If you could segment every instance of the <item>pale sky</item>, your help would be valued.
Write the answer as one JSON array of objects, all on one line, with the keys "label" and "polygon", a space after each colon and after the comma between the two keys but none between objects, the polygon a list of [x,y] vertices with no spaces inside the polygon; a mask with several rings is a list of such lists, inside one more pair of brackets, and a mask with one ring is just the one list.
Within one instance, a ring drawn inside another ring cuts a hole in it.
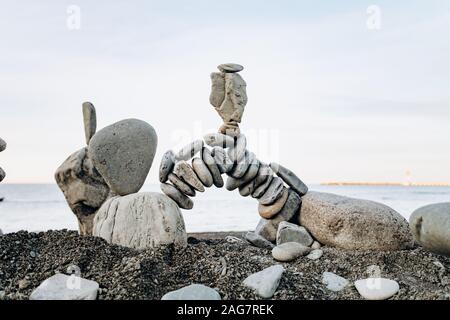
[{"label": "pale sky", "polygon": [[[209,103],[210,75],[219,63],[234,62],[244,65],[243,77],[247,83],[248,102],[241,127],[248,137],[249,147],[263,162],[277,161],[293,170],[307,183],[330,181],[404,181],[405,171],[411,171],[413,182],[450,182],[450,1],[269,1],[107,1],[0,1],[0,136],[9,143],[7,150],[0,154],[0,165],[8,173],[4,183],[53,182],[53,173],[66,157],[84,145],[81,104],[89,100],[97,107],[98,129],[125,118],[139,118],[153,125],[158,134],[159,142],[156,156],[146,183],[156,183],[159,162],[163,153],[219,128],[221,120]],[[73,17],[67,11],[70,4],[80,8],[80,29],[70,30],[66,19]],[[375,16],[366,9],[375,4],[380,10],[379,29],[368,29],[367,20]]]}]

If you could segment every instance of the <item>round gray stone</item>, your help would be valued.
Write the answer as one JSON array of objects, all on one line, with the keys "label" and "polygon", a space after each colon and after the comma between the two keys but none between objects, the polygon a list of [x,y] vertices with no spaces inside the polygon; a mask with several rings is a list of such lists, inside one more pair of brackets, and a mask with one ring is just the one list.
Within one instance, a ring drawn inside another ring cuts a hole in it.
[{"label": "round gray stone", "polygon": [[175,163],[175,156],[174,151],[170,150],[166,152],[165,152],[163,156],[160,164],[159,173],[159,179],[161,183],[167,182],[168,176],[172,171],[174,167]]},{"label": "round gray stone", "polygon": [[126,119],[113,124],[104,128],[96,133],[90,141],[88,148],[88,153],[93,162],[95,167],[102,176],[108,185],[116,194],[125,195],[138,192],[144,183],[153,161],[157,146],[157,136],[155,131],[152,126],[145,122],[137,119]]},{"label": "round gray stone", "polygon": [[192,200],[185,195],[179,190],[174,186],[166,183],[161,183],[160,187],[164,194],[165,194],[175,202],[180,208],[189,210],[193,208],[193,204]]}]

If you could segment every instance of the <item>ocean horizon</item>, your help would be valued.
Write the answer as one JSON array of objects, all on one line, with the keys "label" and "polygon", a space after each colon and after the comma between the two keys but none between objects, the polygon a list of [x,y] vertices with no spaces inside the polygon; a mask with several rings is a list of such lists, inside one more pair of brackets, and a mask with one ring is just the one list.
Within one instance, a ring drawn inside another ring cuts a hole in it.
[{"label": "ocean horizon", "polygon": [[[0,198],[5,198],[0,204],[0,228],[4,233],[15,232],[20,230],[35,231],[43,231],[59,229],[78,230],[77,221],[66,202],[62,193],[55,184],[0,184]],[[202,193],[196,193],[193,210],[181,210],[186,224],[187,232],[243,231],[254,229],[260,219],[257,209],[257,203],[252,197],[242,198],[237,191],[230,192],[223,188],[211,188]],[[402,186],[336,186],[313,184],[309,189],[313,191],[328,192],[351,197],[376,201],[392,207],[407,219],[415,209],[428,204],[449,201],[450,197],[450,187]],[[159,184],[145,184],[139,192],[160,192]]]}]

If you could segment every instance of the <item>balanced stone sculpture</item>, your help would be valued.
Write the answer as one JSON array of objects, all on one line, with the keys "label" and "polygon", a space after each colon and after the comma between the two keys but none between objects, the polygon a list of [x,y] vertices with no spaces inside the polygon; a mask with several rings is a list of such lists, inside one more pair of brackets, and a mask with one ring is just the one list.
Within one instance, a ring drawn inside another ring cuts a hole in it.
[{"label": "balanced stone sculpture", "polygon": [[[7,145],[5,141],[4,140],[0,138],[0,152],[4,151],[5,150]],[[3,181],[6,175],[5,171],[0,167],[0,182]]]}]

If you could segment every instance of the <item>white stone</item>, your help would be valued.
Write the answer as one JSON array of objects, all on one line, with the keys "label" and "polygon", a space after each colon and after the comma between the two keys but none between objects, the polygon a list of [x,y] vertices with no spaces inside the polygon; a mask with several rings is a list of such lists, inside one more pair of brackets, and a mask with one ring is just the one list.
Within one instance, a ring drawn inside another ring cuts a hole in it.
[{"label": "white stone", "polygon": [[322,278],[322,283],[326,285],[327,289],[336,292],[343,290],[345,287],[349,285],[349,281],[346,279],[331,272],[324,272]]},{"label": "white stone", "polygon": [[162,297],[161,300],[221,300],[220,294],[215,290],[209,287],[199,284],[192,284],[192,285],[184,287],[180,289],[173,291],[169,292]]},{"label": "white stone", "polygon": [[321,248],[321,245],[318,241],[314,241],[311,246],[311,247],[313,250]]},{"label": "white stone", "polygon": [[253,274],[249,276],[244,280],[243,284],[247,287],[255,291],[257,295],[263,298],[267,299],[272,297],[277,289],[283,273],[285,269],[280,265],[275,265]]},{"label": "white stone", "polygon": [[361,296],[368,300],[384,300],[389,298],[396,294],[399,290],[399,285],[396,281],[384,278],[368,278],[355,281],[354,285]]},{"label": "white stone", "polygon": [[312,251],[306,256],[306,257],[311,260],[316,260],[320,258],[323,254],[323,251],[320,249],[316,249]]},{"label": "white stone", "polygon": [[203,140],[195,140],[182,148],[175,156],[175,159],[180,161],[181,160],[187,161],[188,160],[192,159],[198,152],[202,150],[203,146],[204,145]]},{"label": "white stone", "polygon": [[175,202],[164,194],[150,192],[148,193],[139,193],[121,197],[114,197],[107,200],[98,211],[94,219],[93,235],[104,238],[107,242],[137,249],[154,248],[158,247],[162,245],[173,244],[184,247],[187,246],[187,235],[185,229],[185,224],[179,208]]},{"label": "white stone", "polygon": [[57,274],[43,281],[31,294],[29,298],[31,300],[96,300],[99,286],[97,282],[85,279],[74,275]]}]

